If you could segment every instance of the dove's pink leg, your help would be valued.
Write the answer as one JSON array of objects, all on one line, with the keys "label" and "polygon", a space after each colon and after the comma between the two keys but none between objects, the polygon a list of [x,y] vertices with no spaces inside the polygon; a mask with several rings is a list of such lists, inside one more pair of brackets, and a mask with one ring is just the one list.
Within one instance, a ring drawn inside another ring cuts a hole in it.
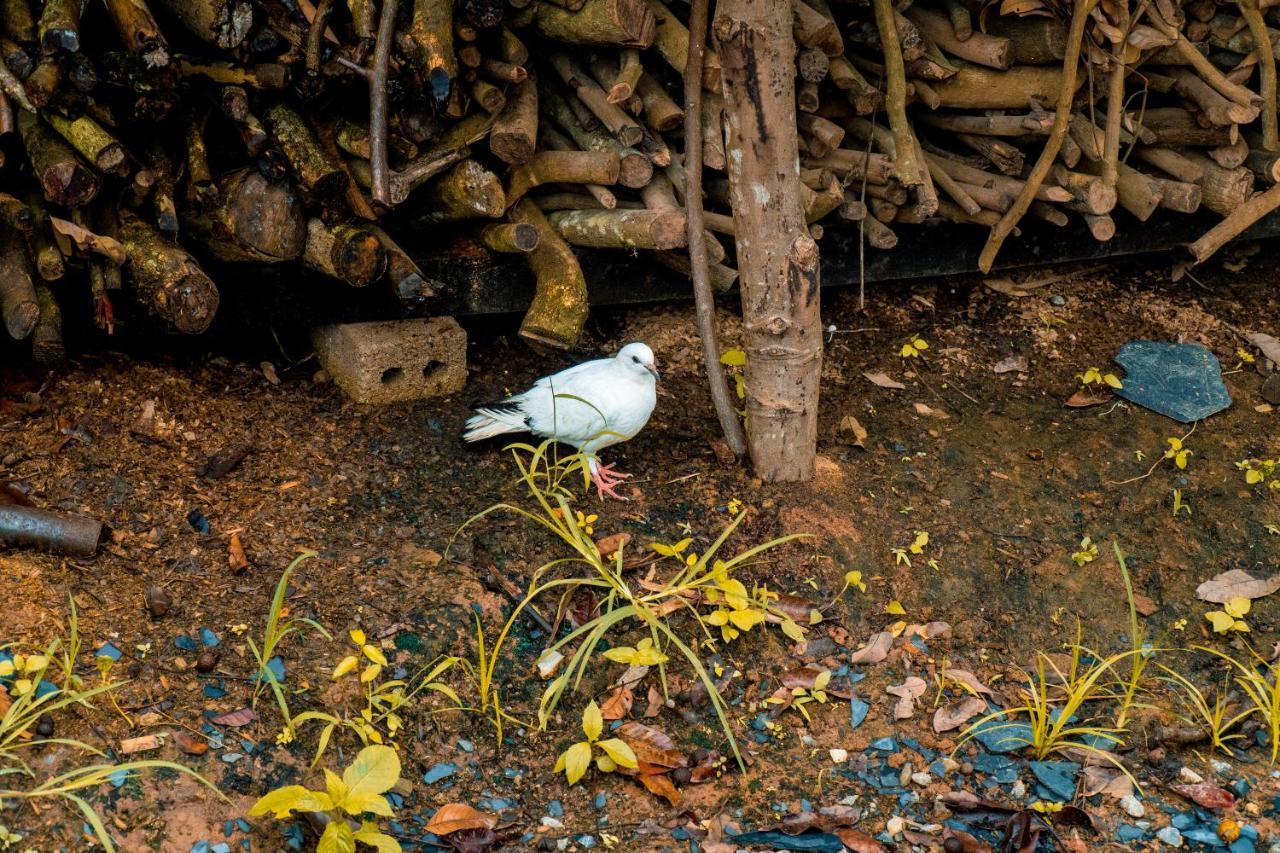
[{"label": "dove's pink leg", "polygon": [[631,477],[631,475],[617,471],[611,465],[596,465],[592,473],[592,479],[598,491],[598,496],[602,499],[607,496],[624,501],[629,499],[615,492],[615,488]]}]

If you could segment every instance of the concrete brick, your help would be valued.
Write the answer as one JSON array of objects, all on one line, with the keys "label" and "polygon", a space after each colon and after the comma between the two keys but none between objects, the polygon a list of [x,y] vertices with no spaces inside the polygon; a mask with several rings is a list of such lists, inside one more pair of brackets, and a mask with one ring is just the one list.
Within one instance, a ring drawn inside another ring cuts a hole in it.
[{"label": "concrete brick", "polygon": [[466,380],[466,333],[451,316],[393,321],[331,325],[314,329],[312,339],[319,361],[339,387],[356,402],[378,404],[419,399],[456,393],[464,387]]}]

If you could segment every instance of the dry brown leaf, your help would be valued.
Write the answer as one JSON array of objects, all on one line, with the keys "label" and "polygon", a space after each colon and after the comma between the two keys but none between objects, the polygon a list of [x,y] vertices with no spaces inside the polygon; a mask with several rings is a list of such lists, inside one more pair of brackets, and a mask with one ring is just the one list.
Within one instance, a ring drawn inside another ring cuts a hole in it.
[{"label": "dry brown leaf", "polygon": [[105,257],[117,266],[124,264],[127,256],[123,246],[119,241],[111,237],[95,234],[72,222],[51,216],[49,222],[57,237],[68,239],[80,250],[94,252]]},{"label": "dry brown leaf", "polygon": [[814,687],[817,677],[827,670],[814,667],[801,667],[783,672],[780,678],[782,685],[788,689],[803,689],[808,690]]},{"label": "dry brown leaf", "polygon": [[854,853],[883,853],[886,848],[875,838],[858,830],[850,828],[837,829],[835,833],[845,847]]},{"label": "dry brown leaf", "polygon": [[121,754],[128,755],[160,748],[161,744],[161,739],[156,735],[144,735],[142,736],[121,740],[119,746],[119,751]]},{"label": "dry brown leaf", "polygon": [[228,559],[229,565],[233,573],[238,574],[248,569],[249,563],[238,534],[233,533],[230,537]]},{"label": "dry brown leaf", "polygon": [[473,829],[491,829],[497,824],[497,818],[479,811],[464,803],[450,803],[441,807],[426,825],[426,830],[438,836],[445,836],[459,831]]},{"label": "dry brown leaf", "polygon": [[184,753],[197,756],[205,754],[209,750],[209,745],[207,741],[194,735],[182,730],[174,731],[173,739],[175,743]]},{"label": "dry brown leaf", "polygon": [[973,696],[968,696],[938,708],[933,717],[933,727],[935,731],[940,733],[950,731],[958,728],[972,718],[986,709],[987,705],[983,699]]},{"label": "dry brown leaf", "polygon": [[1280,365],[1280,339],[1268,334],[1262,333],[1250,333],[1245,336],[1248,341],[1260,350],[1265,357],[1272,362]]},{"label": "dry brown leaf", "polygon": [[891,378],[883,371],[864,371],[863,376],[868,380],[879,387],[888,389],[905,390],[906,386],[898,381]]},{"label": "dry brown leaf", "polygon": [[634,694],[630,687],[618,686],[605,699],[600,708],[603,719],[609,721],[624,719],[629,715],[634,701]]},{"label": "dry brown leaf", "polygon": [[1135,609],[1139,615],[1146,617],[1150,616],[1159,611],[1159,605],[1150,597],[1140,593],[1134,593],[1133,598]]},{"label": "dry brown leaf", "polygon": [[900,698],[894,709],[894,717],[899,720],[913,718],[915,700],[924,694],[928,684],[922,679],[915,676],[910,676],[900,685],[888,686],[885,691]]},{"label": "dry brown leaf", "polygon": [[662,694],[658,689],[651,685],[648,690],[647,699],[647,705],[643,715],[647,718],[658,717],[665,706],[665,700]]},{"label": "dry brown leaf", "polygon": [[932,408],[919,402],[913,404],[916,413],[922,416],[931,417],[939,419],[948,419],[949,415],[944,411]]},{"label": "dry brown leaf", "polygon": [[682,796],[666,773],[661,774],[639,774],[638,777],[642,784],[652,793],[665,799],[673,806],[677,806]]},{"label": "dry brown leaf", "polygon": [[627,545],[631,540],[632,534],[624,532],[615,534],[602,538],[595,543],[601,557],[606,558],[613,556],[619,549]]},{"label": "dry brown leaf", "polygon": [[212,718],[210,722],[216,725],[222,725],[232,727],[242,727],[252,722],[257,719],[257,713],[251,708],[246,707],[241,709],[217,716]]},{"label": "dry brown leaf", "polygon": [[1230,791],[1211,784],[1175,784],[1169,786],[1172,790],[1189,799],[1204,808],[1212,810],[1221,809],[1229,809],[1235,805],[1235,797]]},{"label": "dry brown leaf", "polygon": [[1018,354],[1008,356],[995,364],[992,369],[995,374],[1002,374],[1012,372],[1027,372],[1029,369],[1029,362],[1025,355]]},{"label": "dry brown leaf", "polygon": [[887,657],[894,640],[893,635],[888,632],[880,632],[872,636],[867,645],[850,655],[850,664],[857,664],[865,663],[870,664],[881,662]]},{"label": "dry brown leaf", "polygon": [[840,442],[847,445],[865,448],[865,442],[869,434],[854,415],[845,415],[841,420],[837,430],[837,437]]},{"label": "dry brown leaf", "polygon": [[687,759],[668,735],[657,729],[633,721],[625,723],[617,729],[617,735],[631,747],[639,762],[665,768],[671,768],[687,766]]},{"label": "dry brown leaf", "polygon": [[1064,406],[1072,408],[1086,408],[1104,404],[1110,401],[1112,398],[1111,394],[1103,395],[1085,391],[1076,391],[1065,401]]},{"label": "dry brown leaf", "polygon": [[1082,780],[1082,790],[1085,796],[1093,796],[1099,794],[1104,794],[1117,800],[1134,793],[1134,784],[1126,774],[1117,769],[1097,766],[1086,766],[1081,770]]},{"label": "dry brown leaf", "polygon": [[1280,589],[1280,574],[1264,579],[1256,578],[1241,569],[1233,569],[1222,573],[1200,584],[1196,590],[1197,597],[1205,601],[1224,605],[1233,598],[1242,597],[1252,600],[1269,595]]},{"label": "dry brown leaf", "polygon": [[948,668],[945,672],[946,677],[956,682],[960,683],[981,694],[994,695],[991,689],[977,679],[977,677],[967,670]]}]

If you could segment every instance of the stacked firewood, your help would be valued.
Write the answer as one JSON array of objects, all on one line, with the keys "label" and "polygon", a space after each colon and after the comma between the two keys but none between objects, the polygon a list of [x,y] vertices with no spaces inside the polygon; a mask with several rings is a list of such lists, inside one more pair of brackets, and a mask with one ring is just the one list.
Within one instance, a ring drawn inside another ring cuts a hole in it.
[{"label": "stacked firewood", "polygon": [[[521,334],[539,346],[572,347],[587,311],[585,282],[572,247],[636,249],[687,275],[682,78],[690,43],[687,7],[656,0],[172,0],[0,0],[0,308],[9,336],[29,340],[38,359],[56,359],[62,350],[60,308],[92,304],[98,324],[110,331],[120,299],[142,305],[174,331],[207,330],[236,265],[296,264],[356,287],[385,287],[406,303],[429,303],[441,285],[426,278],[402,245],[444,247],[444,235],[526,258],[538,282]],[[1098,241],[1164,211],[1229,215],[1228,227],[1191,248],[1198,261],[1280,202],[1277,192],[1254,193],[1280,178],[1273,41],[1268,1],[1076,0],[1072,8],[1047,0],[921,0],[917,3],[794,0],[796,121],[777,132],[798,134],[806,215],[816,236],[830,223],[853,222],[873,249],[892,249],[900,232],[938,218],[1014,234],[1023,213],[1058,227],[1079,216]],[[711,282],[726,291],[736,280],[720,62],[713,41],[702,66],[702,151]]]}]

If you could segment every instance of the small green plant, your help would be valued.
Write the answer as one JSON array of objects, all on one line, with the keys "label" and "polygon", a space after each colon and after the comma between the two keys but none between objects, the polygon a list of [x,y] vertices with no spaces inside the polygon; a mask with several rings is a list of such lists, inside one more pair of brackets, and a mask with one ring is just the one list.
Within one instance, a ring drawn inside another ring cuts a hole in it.
[{"label": "small green plant", "polygon": [[813,686],[807,688],[798,686],[791,688],[789,699],[785,698],[772,696],[764,701],[768,704],[781,704],[786,703],[787,707],[794,708],[805,720],[807,724],[812,722],[809,712],[805,706],[814,702],[825,704],[828,700],[826,688],[830,682],[832,675],[831,671],[825,669],[818,673],[815,677]]},{"label": "small green plant", "polygon": [[1121,380],[1112,373],[1102,373],[1100,369],[1095,367],[1089,367],[1082,373],[1076,374],[1076,378],[1082,391],[1086,391],[1093,387],[1109,387],[1113,389],[1119,389],[1123,387]]},{"label": "small green plant", "polygon": [[[379,744],[363,748],[341,777],[325,768],[325,790],[312,790],[300,785],[292,785],[273,790],[258,800],[248,813],[252,817],[270,814],[280,820],[289,819],[293,812],[321,813],[329,819],[317,847],[317,853],[354,853],[357,842],[376,848],[381,853],[399,853],[402,847],[396,838],[379,830],[376,822],[366,816],[371,815],[394,818],[394,812],[385,795],[399,780],[401,771],[400,760],[394,749]],[[352,830],[348,817],[360,821],[358,829]]]},{"label": "small green plant", "polygon": [[[565,671],[550,682],[543,694],[538,711],[539,728],[544,729],[566,689],[578,689],[597,648],[613,633],[634,625],[645,631],[659,655],[681,658],[689,664],[705,688],[736,758],[741,761],[724,701],[693,643],[685,641],[670,624],[670,617],[683,612],[704,634],[703,644],[715,645],[712,629],[727,643],[773,614],[789,636],[803,638],[804,630],[787,614],[769,607],[776,594],[759,585],[750,590],[733,574],[760,555],[800,536],[792,535],[771,540],[724,560],[717,555],[747,514],[740,511],[701,555],[690,550],[692,538],[670,545],[658,543],[652,547],[661,559],[656,566],[675,563],[675,571],[664,580],[653,576],[639,584],[624,573],[625,545],[604,558],[593,540],[578,523],[570,502],[575,496],[567,485],[577,473],[586,472],[586,458],[577,453],[563,459],[553,456],[554,441],[549,440],[536,447],[520,443],[509,445],[532,506],[497,503],[465,521],[458,533],[499,511],[511,512],[545,530],[569,550],[569,555],[552,560],[533,572],[528,593],[512,612],[491,648],[481,643],[477,664],[472,668],[481,695],[481,710],[499,723],[503,717],[493,674],[507,638],[526,607],[545,594],[564,596],[582,588],[592,589],[601,597],[596,615],[552,643],[542,655],[566,655]],[[657,664],[663,691],[667,692],[666,661]],[[568,576],[551,576],[569,569]]]},{"label": "small green plant", "polygon": [[746,361],[746,352],[741,349],[734,348],[726,350],[720,355],[720,363],[725,366],[731,368],[730,376],[734,382],[736,394],[740,400],[745,398],[745,379],[744,372]]},{"label": "small green plant", "polygon": [[917,335],[912,335],[902,346],[899,351],[899,356],[903,358],[917,358],[921,356],[923,352],[929,348],[928,341]]},{"label": "small green plant", "polygon": [[1234,463],[1236,467],[1245,473],[1245,482],[1250,485],[1265,484],[1271,489],[1280,491],[1280,479],[1276,478],[1276,469],[1280,463],[1280,459],[1263,459],[1251,458]]},{"label": "small green plant", "polygon": [[446,657],[435,660],[407,679],[381,679],[388,662],[380,649],[367,642],[363,631],[355,629],[350,632],[350,638],[360,655],[347,655],[335,668],[330,677],[334,682],[353,676],[363,660],[369,661],[360,672],[359,680],[364,690],[364,706],[357,715],[345,714],[341,716],[321,711],[308,711],[297,715],[285,725],[277,739],[278,744],[290,743],[299,727],[309,722],[324,722],[312,763],[313,768],[319,763],[335,731],[345,729],[354,732],[364,746],[394,742],[403,726],[402,709],[421,693],[428,691],[444,695],[452,704],[449,708],[433,709],[430,713],[461,709],[462,703],[453,688],[438,678],[460,662],[458,658]]},{"label": "small green plant", "polygon": [[1251,600],[1244,597],[1234,597],[1225,603],[1222,610],[1206,612],[1205,617],[1210,623],[1215,633],[1223,634],[1231,632],[1240,632],[1246,633],[1251,630],[1243,618],[1251,611]]},{"label": "small green plant", "polygon": [[1174,437],[1170,437],[1165,440],[1169,446],[1165,451],[1162,457],[1163,460],[1173,460],[1177,469],[1186,469],[1188,462],[1190,456],[1194,455],[1193,451],[1185,447],[1182,438]]},{"label": "small green plant", "polygon": [[1123,743],[1121,728],[1104,724],[1094,708],[1095,703],[1109,702],[1117,698],[1106,686],[1114,681],[1114,667],[1133,652],[1127,651],[1100,658],[1082,646],[1079,641],[1080,628],[1077,623],[1077,642],[1071,645],[1069,664],[1064,672],[1048,654],[1038,652],[1035,671],[1027,674],[1021,705],[991,713],[972,723],[959,740],[959,746],[983,731],[1005,731],[1004,740],[1024,744],[1039,761],[1055,754],[1082,750],[1113,764],[1132,778],[1127,769],[1108,749],[1100,748],[1099,743],[1112,747]]},{"label": "small green plant", "polygon": [[1092,541],[1090,537],[1086,536],[1081,539],[1078,551],[1071,554],[1071,558],[1077,566],[1082,567],[1096,559],[1099,552],[1098,546]]},{"label": "small green plant", "polygon": [[318,555],[313,551],[303,551],[285,569],[276,586],[268,613],[261,645],[257,645],[252,638],[245,638],[258,666],[251,702],[255,706],[264,687],[269,686],[277,702],[286,728],[290,727],[292,719],[283,687],[269,664],[276,655],[281,642],[290,634],[307,625],[327,639],[332,639],[328,631],[316,621],[304,617],[288,618],[286,599],[290,576],[302,562]]},{"label": "small green plant", "polygon": [[602,712],[593,700],[584,710],[581,723],[586,739],[573,744],[559,756],[553,769],[554,773],[564,772],[569,785],[575,784],[585,775],[594,757],[597,768],[602,772],[611,773],[619,767],[634,769],[639,765],[637,759],[629,744],[618,738],[599,740],[603,730]]},{"label": "small green plant", "polygon": [[1209,737],[1212,748],[1234,757],[1227,745],[1232,741],[1244,739],[1244,734],[1230,731],[1254,713],[1254,707],[1229,717],[1230,709],[1225,691],[1221,689],[1216,690],[1211,704],[1205,692],[1178,671],[1159,663],[1159,668],[1166,674],[1160,679],[1176,688],[1181,694],[1183,703],[1190,712],[1178,715],[1184,722],[1201,728]]},{"label": "small green plant", "polygon": [[1129,613],[1131,648],[1129,656],[1129,676],[1120,680],[1120,703],[1115,720],[1115,729],[1124,730],[1127,725],[1129,713],[1133,706],[1147,667],[1154,657],[1155,652],[1147,641],[1145,630],[1138,617],[1137,608],[1131,578],[1123,552],[1117,542],[1113,542],[1113,548],[1120,570],[1125,589]]},{"label": "small green plant", "polygon": [[[67,641],[56,639],[40,652],[21,653],[15,644],[0,644],[0,781],[0,804],[60,799],[75,807],[83,816],[101,847],[110,853],[116,849],[102,819],[84,795],[112,779],[163,769],[186,774],[209,788],[221,798],[226,799],[207,779],[181,764],[160,760],[140,760],[118,763],[98,763],[77,767],[41,781],[35,768],[23,758],[25,752],[43,746],[61,746],[87,755],[108,758],[102,751],[77,739],[33,736],[40,718],[74,706],[86,711],[94,710],[91,700],[115,692],[127,682],[108,680],[104,671],[98,684],[90,686],[74,672],[76,656],[81,646],[76,610],[72,601]],[[34,783],[29,787],[17,787],[24,778]]]},{"label": "small green plant", "polygon": [[1224,660],[1236,670],[1235,682],[1247,696],[1252,707],[1248,709],[1250,715],[1257,714],[1262,720],[1264,729],[1269,737],[1270,761],[1274,764],[1280,751],[1280,680],[1277,676],[1274,663],[1268,661],[1249,645],[1249,659],[1242,661],[1218,650],[1201,646],[1196,649],[1210,653]]},{"label": "small green plant", "polygon": [[1188,504],[1184,503],[1181,489],[1174,488],[1173,492],[1172,515],[1176,519],[1180,512],[1185,512],[1189,517],[1193,512]]}]

